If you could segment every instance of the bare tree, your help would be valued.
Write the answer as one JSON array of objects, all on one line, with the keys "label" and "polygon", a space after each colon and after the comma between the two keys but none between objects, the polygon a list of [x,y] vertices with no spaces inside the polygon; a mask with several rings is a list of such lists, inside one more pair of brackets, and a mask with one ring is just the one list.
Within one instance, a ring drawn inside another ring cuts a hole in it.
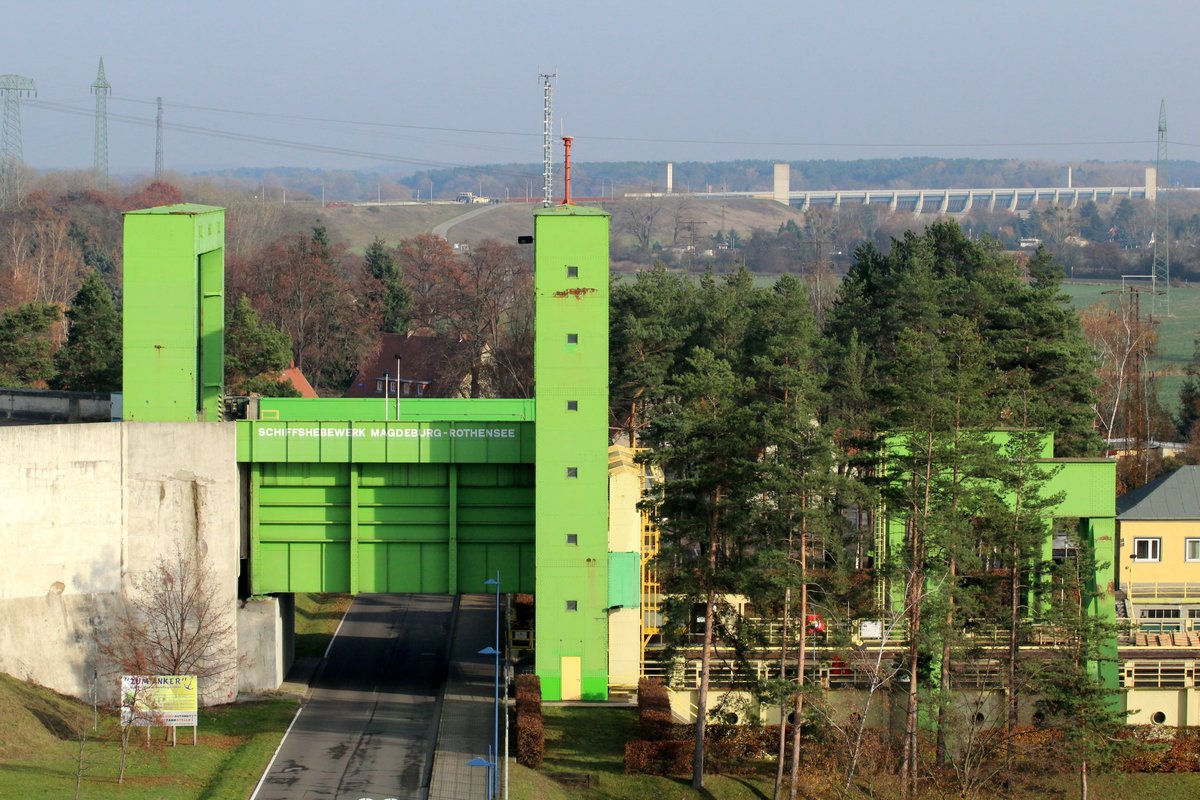
[{"label": "bare tree", "polygon": [[659,195],[642,198],[626,198],[613,204],[613,215],[617,230],[632,235],[643,253],[649,253],[654,240],[656,222],[663,209],[663,199]]},{"label": "bare tree", "polygon": [[239,659],[236,649],[236,629],[232,614],[221,594],[210,564],[203,556],[178,548],[172,556],[160,556],[153,568],[132,579],[132,590],[122,612],[98,643],[99,653],[117,673],[128,675],[196,675],[199,679],[224,677],[238,670]]}]

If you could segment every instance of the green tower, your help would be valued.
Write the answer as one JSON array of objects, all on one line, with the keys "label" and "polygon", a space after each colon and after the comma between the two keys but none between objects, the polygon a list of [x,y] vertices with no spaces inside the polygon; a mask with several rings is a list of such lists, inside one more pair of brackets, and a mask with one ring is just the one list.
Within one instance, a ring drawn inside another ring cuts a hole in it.
[{"label": "green tower", "polygon": [[123,312],[123,418],[140,421],[220,421],[223,389],[224,321],[224,208],[189,204],[181,204],[128,212],[124,216]]},{"label": "green tower", "polygon": [[595,209],[562,204],[535,211],[535,268],[536,334],[534,355],[536,443],[535,579],[536,583],[536,666],[545,700],[606,699],[608,688],[608,500],[607,496],[608,396],[609,214]]}]

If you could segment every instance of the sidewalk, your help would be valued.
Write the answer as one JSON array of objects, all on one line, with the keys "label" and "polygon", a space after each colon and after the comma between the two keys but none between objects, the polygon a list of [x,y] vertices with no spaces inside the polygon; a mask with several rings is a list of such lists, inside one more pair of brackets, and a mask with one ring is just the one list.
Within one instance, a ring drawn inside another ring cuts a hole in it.
[{"label": "sidewalk", "polygon": [[[495,677],[493,656],[478,656],[478,650],[495,645],[495,595],[463,595],[460,599],[458,621],[450,657],[428,800],[484,800],[487,796],[487,768],[467,766],[467,761],[478,757],[485,758],[493,738]],[[500,748],[504,747],[504,730],[500,730]]]}]

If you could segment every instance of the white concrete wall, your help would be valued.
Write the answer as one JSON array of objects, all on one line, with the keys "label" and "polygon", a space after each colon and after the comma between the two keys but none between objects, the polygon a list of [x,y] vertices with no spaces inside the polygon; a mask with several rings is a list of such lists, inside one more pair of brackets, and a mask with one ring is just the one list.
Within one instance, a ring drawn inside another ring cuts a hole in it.
[{"label": "white concrete wall", "polygon": [[[122,605],[136,575],[152,569],[160,556],[173,556],[179,546],[208,556],[222,608],[228,609],[228,621],[236,627],[240,502],[234,425],[216,423],[99,423],[0,428],[0,631],[0,670],[31,679],[70,695],[90,696],[92,669],[107,670],[97,659],[94,637]],[[219,702],[236,697],[237,676],[201,689],[206,702]],[[227,646],[237,648],[236,636]]]},{"label": "white concrete wall", "polygon": [[294,595],[286,595],[249,599],[239,606],[237,617],[238,649],[243,656],[238,685],[239,692],[255,693],[277,689],[283,682],[294,651]]}]

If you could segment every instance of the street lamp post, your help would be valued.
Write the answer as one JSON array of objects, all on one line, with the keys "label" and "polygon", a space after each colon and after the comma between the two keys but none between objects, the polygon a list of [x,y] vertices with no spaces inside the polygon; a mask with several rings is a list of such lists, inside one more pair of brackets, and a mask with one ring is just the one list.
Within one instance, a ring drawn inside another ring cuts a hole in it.
[{"label": "street lamp post", "polygon": [[[495,578],[484,581],[484,585],[495,586],[495,646],[479,651],[483,654],[493,654],[495,661],[493,751],[497,766],[499,761],[498,755],[499,745],[499,724],[500,654],[500,598],[501,578],[499,570]],[[498,793],[499,785],[499,775],[497,769],[493,776],[494,782],[491,788],[491,797],[495,797]]]}]

